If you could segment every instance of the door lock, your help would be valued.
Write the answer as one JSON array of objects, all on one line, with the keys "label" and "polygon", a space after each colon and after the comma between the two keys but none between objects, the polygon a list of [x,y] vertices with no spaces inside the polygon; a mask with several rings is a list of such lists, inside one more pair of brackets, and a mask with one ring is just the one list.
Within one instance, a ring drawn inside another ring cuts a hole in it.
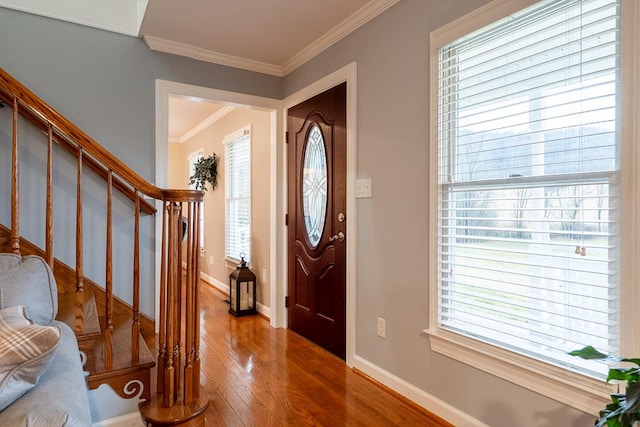
[{"label": "door lock", "polygon": [[338,240],[342,242],[343,241],[344,241],[346,236],[345,235],[343,232],[339,232],[339,233],[329,238],[329,241],[333,241]]},{"label": "door lock", "polygon": [[345,220],[345,216],[341,211],[338,215],[338,220],[339,222],[343,222]]}]

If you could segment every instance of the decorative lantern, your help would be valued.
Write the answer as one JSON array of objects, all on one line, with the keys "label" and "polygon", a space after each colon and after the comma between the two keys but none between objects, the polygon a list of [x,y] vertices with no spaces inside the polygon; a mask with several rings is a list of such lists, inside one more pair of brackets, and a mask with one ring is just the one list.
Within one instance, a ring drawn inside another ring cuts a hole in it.
[{"label": "decorative lantern", "polygon": [[229,275],[230,303],[229,313],[238,316],[242,316],[256,314],[256,275],[248,268],[243,254],[241,254],[241,262],[233,272]]}]

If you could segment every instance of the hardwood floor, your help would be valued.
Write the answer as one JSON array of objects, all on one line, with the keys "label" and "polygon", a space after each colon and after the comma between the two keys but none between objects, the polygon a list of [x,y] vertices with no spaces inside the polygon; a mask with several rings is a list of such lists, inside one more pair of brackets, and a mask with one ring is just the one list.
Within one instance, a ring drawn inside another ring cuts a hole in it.
[{"label": "hardwood floor", "polygon": [[227,313],[228,305],[222,301],[227,297],[203,282],[201,297],[202,306],[201,319],[201,350],[202,370],[201,375],[202,393],[209,394],[210,404],[206,414],[206,426],[394,426],[452,426],[346,366],[343,361],[289,330],[271,328],[267,320],[259,316],[237,318]]}]

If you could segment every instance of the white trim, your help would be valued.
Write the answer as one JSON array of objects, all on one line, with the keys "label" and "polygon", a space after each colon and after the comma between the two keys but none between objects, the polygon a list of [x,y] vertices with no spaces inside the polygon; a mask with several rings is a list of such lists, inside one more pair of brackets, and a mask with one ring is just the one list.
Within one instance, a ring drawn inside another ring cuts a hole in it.
[{"label": "white trim", "polygon": [[249,124],[225,136],[222,141],[223,145],[227,144],[234,141],[247,135],[251,135],[251,125]]},{"label": "white trim", "polygon": [[609,395],[616,390],[614,385],[608,385],[600,381],[585,376],[572,373],[564,369],[524,356],[462,336],[438,329],[439,330],[423,330],[424,333],[429,335],[431,350],[508,381],[578,409],[586,413],[596,414],[609,400]]},{"label": "white trim", "polygon": [[355,356],[354,361],[354,367],[379,382],[441,418],[458,427],[489,427],[489,426],[461,411],[449,404],[428,393],[359,356]]},{"label": "white trim", "polygon": [[[437,222],[437,159],[437,101],[435,96],[430,96],[430,138],[429,165],[432,172],[429,187],[429,240],[428,251],[429,289],[429,328],[424,331],[430,342],[431,350],[491,374],[588,413],[595,413],[609,401],[609,394],[615,387],[588,377],[578,374],[438,328],[438,313],[437,264]],[[635,222],[640,206],[640,197],[636,197],[640,151],[636,149],[636,142],[640,132],[640,124],[636,118],[640,107],[640,86],[638,82],[640,69],[640,56],[637,49],[637,41],[640,36],[640,8],[637,0],[623,1],[623,35],[622,46],[624,63],[622,67],[623,94],[632,94],[633,103],[622,108],[622,132],[621,141],[632,141],[622,145],[622,184],[626,197],[621,198],[623,202],[634,206],[623,206],[621,230],[633,237],[624,241],[621,253],[624,265],[622,295],[623,355],[638,354],[640,339],[634,331],[640,330],[640,314],[634,306],[640,295],[639,287],[627,284],[637,283],[639,250],[636,246],[640,235],[640,229]],[[435,31],[430,34],[430,94],[438,93],[438,51],[439,47],[532,4],[538,0],[496,0]],[[623,103],[629,100],[624,96]]]},{"label": "white trim", "polygon": [[230,290],[228,285],[208,275],[203,272],[201,272],[201,279],[221,292],[228,296],[230,292],[229,293]]},{"label": "white trim", "polygon": [[328,48],[370,21],[397,3],[400,0],[373,0],[364,6],[319,38],[280,65],[242,58],[209,50],[191,45],[146,35],[143,38],[148,47],[153,50],[187,57],[198,60],[266,74],[281,77],[285,76]]},{"label": "white trim", "polygon": [[[502,18],[517,12],[541,0],[495,0],[493,1],[430,33],[430,43],[432,50],[434,46],[437,48],[466,35],[478,29],[488,25]],[[431,62],[433,67],[433,60]]]},{"label": "white trim", "polygon": [[316,56],[379,15],[398,2],[400,0],[372,0],[364,6],[321,37],[293,56],[283,63],[281,67],[283,75],[286,75],[293,71]]},{"label": "white trim", "polygon": [[[156,158],[155,185],[161,188],[166,188],[167,180],[168,134],[168,100],[170,96],[186,96],[206,100],[211,100],[231,106],[240,107],[248,107],[270,112],[272,128],[270,136],[271,188],[270,194],[269,211],[271,218],[270,238],[271,252],[269,267],[269,284],[278,283],[276,279],[281,274],[278,270],[278,259],[273,248],[278,246],[280,237],[274,224],[280,218],[284,227],[283,213],[278,211],[278,205],[277,198],[283,196],[272,190],[277,187],[277,166],[279,162],[277,155],[284,143],[283,132],[280,126],[283,113],[281,100],[232,92],[216,89],[163,80],[156,80],[155,151]],[[156,313],[159,309],[160,263],[161,254],[160,248],[156,247],[155,281],[156,285]],[[270,301],[272,305],[279,300],[283,302],[285,297],[279,294],[281,288],[271,285],[270,290]],[[162,232],[162,220],[155,220],[156,242],[161,242]],[[270,309],[270,324],[274,327],[278,327],[279,323],[278,312]],[[162,202],[158,200],[157,205],[158,210],[162,212]],[[156,329],[158,329],[159,316],[156,316]]]},{"label": "white trim", "polygon": [[225,54],[186,44],[151,36],[145,35],[143,38],[148,47],[153,50],[183,56],[198,60],[232,67],[280,77],[284,77],[282,67],[276,65]]},{"label": "white trim", "polygon": [[170,142],[180,143],[184,143],[210,126],[234,110],[235,110],[235,107],[228,106],[224,106],[218,110],[214,113],[199,123],[191,129],[178,138],[173,138],[173,142],[170,138]]},{"label": "white trim", "polygon": [[[357,140],[357,64],[353,62],[293,94],[283,100],[284,111],[282,117],[282,129],[286,129],[286,109],[296,105],[343,82],[347,82],[347,138],[346,227],[347,231],[346,246],[346,360],[347,366],[353,366],[356,345],[356,209],[355,188]],[[278,221],[280,241],[282,246],[278,248],[278,255],[281,255],[279,268],[282,274],[278,274],[278,281],[273,283],[281,283],[280,294],[284,297],[287,293],[288,272],[287,265],[288,256],[287,249],[287,230],[282,221]],[[281,184],[281,191],[283,196],[280,202],[283,212],[287,212],[287,193],[286,146],[283,145],[281,154],[283,161],[279,176]],[[282,326],[287,327],[286,320],[287,316],[282,297],[282,303],[276,306],[283,322]],[[271,307],[275,307],[272,299]]]},{"label": "white trim", "polygon": [[[78,9],[72,13],[65,13],[66,7],[56,3],[63,3],[61,2],[46,2],[54,5],[52,10],[42,10],[35,1],[28,2],[27,6],[15,4],[15,1],[1,0],[0,7],[6,8],[44,17],[120,34],[134,37],[138,37],[139,32],[148,2],[148,0],[137,0],[135,5],[129,6],[130,10],[135,16],[132,17],[120,15],[117,18],[113,16],[109,17],[104,16],[105,8],[109,6],[110,1],[95,2],[94,9],[98,10],[100,17],[90,16],[93,13],[90,6],[80,8],[84,16],[80,16]],[[84,6],[90,2],[82,2]],[[77,2],[74,8],[78,8]],[[123,4],[127,3],[119,2]]]}]

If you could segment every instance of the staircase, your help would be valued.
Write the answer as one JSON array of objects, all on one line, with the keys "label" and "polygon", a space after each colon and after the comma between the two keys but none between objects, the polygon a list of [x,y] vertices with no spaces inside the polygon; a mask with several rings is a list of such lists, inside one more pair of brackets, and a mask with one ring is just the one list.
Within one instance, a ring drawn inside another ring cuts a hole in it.
[{"label": "staircase", "polygon": [[[204,412],[209,400],[200,394],[199,278],[200,274],[199,245],[199,214],[203,197],[203,191],[161,189],[143,179],[77,127],[0,68],[0,105],[12,109],[11,144],[11,200],[0,203],[11,203],[11,225],[0,225],[0,252],[42,256],[52,268],[58,285],[59,303],[58,319],[68,324],[75,332],[88,375],[87,384],[90,390],[106,383],[124,399],[140,395],[144,400],[138,407],[147,426],[204,426]],[[20,191],[34,191],[20,186],[20,139],[18,133],[24,122],[45,134],[43,148],[46,152],[45,213],[29,211],[29,215],[40,215],[45,225],[44,248],[25,240],[20,232]],[[76,193],[75,231],[72,236],[55,237],[76,242],[75,266],[69,267],[54,256],[54,170],[53,157],[54,146],[76,159],[76,182],[71,191]],[[128,199],[133,207],[133,263],[131,285],[132,303],[128,303],[114,295],[113,270],[114,192],[118,193],[119,200]],[[106,247],[84,244],[83,182],[88,170],[103,181],[106,194]],[[154,283],[141,284],[140,244],[154,247],[161,252],[160,285],[159,333],[155,334],[155,321],[140,313],[140,286],[153,290]],[[104,287],[84,276],[84,246],[104,254]],[[158,242],[141,232],[140,221],[142,215],[151,215],[162,224],[162,239]],[[157,354],[152,354],[143,336],[150,337]],[[183,244],[182,217],[187,218],[186,239]],[[153,204],[142,197],[160,202],[162,208],[158,214]],[[151,374],[155,366],[157,374],[153,391]],[[181,269],[186,264],[186,275]]]}]

